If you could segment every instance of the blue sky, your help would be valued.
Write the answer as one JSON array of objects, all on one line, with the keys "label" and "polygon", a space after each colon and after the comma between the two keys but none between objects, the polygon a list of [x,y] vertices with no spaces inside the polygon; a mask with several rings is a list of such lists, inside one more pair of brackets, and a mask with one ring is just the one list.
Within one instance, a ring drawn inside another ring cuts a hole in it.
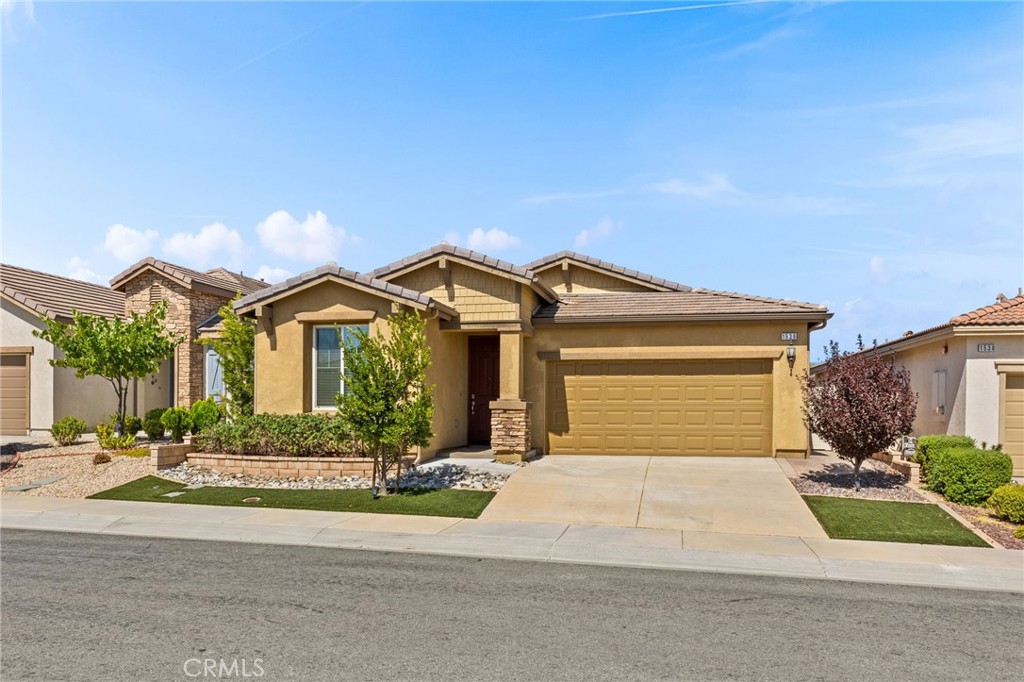
[{"label": "blue sky", "polygon": [[203,269],[223,265],[275,280],[330,261],[364,271],[447,239],[520,264],[566,247],[696,286],[826,303],[836,316],[813,345],[835,338],[850,348],[857,333],[882,340],[944,321],[1024,285],[1024,4],[989,2],[717,3],[572,3],[224,3],[13,3],[3,0],[2,258],[5,262],[102,282],[146,254]]}]

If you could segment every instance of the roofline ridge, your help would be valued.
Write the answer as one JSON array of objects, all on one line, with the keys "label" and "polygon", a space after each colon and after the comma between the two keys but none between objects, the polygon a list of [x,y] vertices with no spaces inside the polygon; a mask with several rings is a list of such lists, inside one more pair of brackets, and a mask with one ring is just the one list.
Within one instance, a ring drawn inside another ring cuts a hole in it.
[{"label": "roofline ridge", "polygon": [[705,293],[752,301],[783,304],[788,305],[794,305],[806,308],[810,310],[827,310],[827,306],[791,299],[784,299],[751,295],[720,290],[709,289],[704,287],[691,289],[695,293]]},{"label": "roofline ridge", "polygon": [[119,295],[123,296],[123,293],[114,290],[108,286],[74,278],[25,267],[6,263],[0,263],[0,268],[8,267],[33,273],[81,284],[100,289],[115,295]]}]

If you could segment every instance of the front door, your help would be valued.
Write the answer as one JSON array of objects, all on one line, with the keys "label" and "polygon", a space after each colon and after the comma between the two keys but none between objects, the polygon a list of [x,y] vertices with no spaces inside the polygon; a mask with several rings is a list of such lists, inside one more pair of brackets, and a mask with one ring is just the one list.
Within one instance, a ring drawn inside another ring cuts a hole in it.
[{"label": "front door", "polygon": [[490,402],[499,398],[499,336],[472,336],[468,338],[469,346],[469,375],[468,379],[469,399],[467,439],[470,444],[489,444],[491,437],[491,417]]}]

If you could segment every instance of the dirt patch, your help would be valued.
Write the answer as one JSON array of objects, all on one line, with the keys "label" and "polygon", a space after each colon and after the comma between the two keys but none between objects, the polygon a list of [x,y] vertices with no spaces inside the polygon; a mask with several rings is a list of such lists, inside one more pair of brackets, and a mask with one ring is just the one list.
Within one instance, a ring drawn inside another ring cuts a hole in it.
[{"label": "dirt patch", "polygon": [[3,488],[27,484],[37,480],[55,476],[62,477],[58,481],[29,491],[0,493],[6,495],[43,496],[73,498],[83,498],[98,492],[138,479],[150,473],[149,457],[133,457],[113,455],[112,462],[95,466],[92,461],[93,454],[99,451],[95,444],[89,444],[91,452],[81,454],[67,453],[56,453],[66,456],[47,456],[23,454],[21,461],[1,478]]}]

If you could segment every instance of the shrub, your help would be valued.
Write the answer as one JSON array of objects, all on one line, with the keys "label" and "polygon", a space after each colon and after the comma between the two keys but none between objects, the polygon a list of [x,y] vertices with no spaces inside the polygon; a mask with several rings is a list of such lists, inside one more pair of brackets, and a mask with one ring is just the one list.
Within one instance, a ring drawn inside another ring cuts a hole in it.
[{"label": "shrub", "polygon": [[200,451],[247,455],[266,455],[308,457],[351,455],[359,451],[349,430],[341,417],[333,414],[306,413],[294,415],[284,415],[264,413],[236,419],[232,422],[220,421],[203,430],[194,438],[193,443]]},{"label": "shrub", "polygon": [[188,433],[192,426],[192,421],[190,413],[188,409],[183,407],[174,407],[166,410],[161,417],[161,421],[166,430],[170,431],[172,441],[179,443],[183,441],[184,435]]},{"label": "shrub", "polygon": [[975,442],[973,438],[966,436],[926,435],[920,437],[917,442],[914,461],[920,465],[920,477],[923,482],[927,482],[929,468],[933,459],[942,453],[955,448],[975,448]]},{"label": "shrub", "polygon": [[166,430],[161,420],[163,414],[168,408],[154,408],[146,412],[144,417],[142,426],[148,438],[152,440],[158,440],[163,438]]},{"label": "shrub", "polygon": [[[130,434],[135,437],[142,428],[143,420],[136,416],[127,414],[124,418],[124,434]],[[104,423],[110,428],[111,432],[115,430],[117,422],[117,414],[112,414],[107,416]]]},{"label": "shrub", "polygon": [[79,440],[80,436],[85,432],[87,425],[84,420],[71,416],[66,416],[54,422],[50,430],[51,434],[58,445],[65,446],[71,445]]},{"label": "shrub", "polygon": [[198,401],[193,404],[190,411],[190,415],[192,423],[191,430],[192,434],[196,434],[221,420],[223,416],[223,410],[212,397],[207,399]]},{"label": "shrub", "polygon": [[115,436],[113,427],[105,423],[97,424],[96,434],[98,442],[101,448],[108,450],[124,450],[132,447],[136,439],[135,434],[130,433],[126,433],[119,437]]},{"label": "shrub", "polygon": [[971,448],[956,448],[944,452],[937,457],[932,457],[929,487],[953,502],[970,505],[979,505],[987,501],[997,488],[1011,481],[1013,468],[1011,458],[1006,454],[996,451]]},{"label": "shrub", "polygon": [[1014,533],[1015,538],[1024,540],[1024,525],[1021,525],[1023,526],[1018,527]]},{"label": "shrub", "polygon": [[94,455],[93,460],[93,464],[96,465],[103,464],[111,462],[111,457],[109,454],[101,452]]},{"label": "shrub", "polygon": [[146,447],[136,447],[119,452],[118,453],[119,456],[136,457],[150,457],[150,450]]},{"label": "shrub", "polygon": [[988,501],[988,505],[996,515],[1015,523],[1024,523],[1024,486],[1011,483],[997,488],[992,494]]}]

